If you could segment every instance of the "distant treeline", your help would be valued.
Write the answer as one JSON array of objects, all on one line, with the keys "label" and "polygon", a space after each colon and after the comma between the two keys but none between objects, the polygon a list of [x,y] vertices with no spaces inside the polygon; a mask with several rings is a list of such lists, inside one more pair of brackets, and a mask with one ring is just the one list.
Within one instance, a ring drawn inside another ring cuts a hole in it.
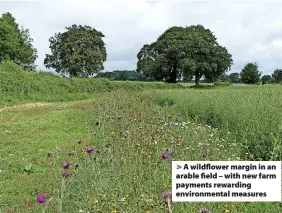
[{"label": "distant treeline", "polygon": [[99,72],[96,77],[99,78],[106,78],[110,80],[114,80],[127,81],[125,80],[134,81],[155,81],[155,79],[151,78],[149,78],[140,73],[138,73],[134,70],[115,70],[111,72]]}]

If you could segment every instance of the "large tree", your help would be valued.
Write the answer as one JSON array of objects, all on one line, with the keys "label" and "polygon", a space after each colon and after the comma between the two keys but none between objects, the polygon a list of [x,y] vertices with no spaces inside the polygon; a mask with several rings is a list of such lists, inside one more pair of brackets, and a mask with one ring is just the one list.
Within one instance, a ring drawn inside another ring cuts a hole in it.
[{"label": "large tree", "polygon": [[209,79],[216,79],[230,68],[232,64],[232,57],[228,52],[226,48],[219,45],[216,38],[210,30],[205,28],[201,25],[193,25],[189,27],[172,27],[165,31],[156,41],[151,44],[145,44],[137,55],[138,60],[137,65],[137,71],[144,74],[149,77],[153,77],[157,80],[163,80],[167,82],[175,83],[178,79],[182,77],[190,79],[193,75],[197,86],[201,77],[204,76]]},{"label": "large tree", "polygon": [[22,27],[20,29],[15,19],[11,13],[3,13],[0,19],[0,63],[4,60],[11,60],[22,67],[23,69],[28,70],[35,70],[35,66],[34,63],[37,57],[37,51],[32,44],[33,40],[29,34],[29,30]]},{"label": "large tree", "polygon": [[107,57],[106,49],[105,44],[102,38],[104,37],[103,33],[89,26],[75,25],[70,26],[72,27],[66,27],[67,32],[59,33],[55,34],[55,36],[49,39],[50,43],[51,54],[46,54],[46,59],[45,57],[44,63],[47,68],[54,68],[56,72],[64,75],[68,75],[71,77],[88,77],[104,69],[103,62],[105,62]]},{"label": "large tree", "polygon": [[239,83],[240,81],[240,74],[238,73],[232,73],[228,76],[230,76],[230,79],[232,83]]},{"label": "large tree", "polygon": [[257,63],[247,63],[242,70],[240,74],[241,76],[242,82],[246,84],[256,84],[260,82],[260,79],[261,73],[258,69],[258,67]]},{"label": "large tree", "polygon": [[225,74],[227,73],[223,73],[219,78],[220,81],[226,82],[230,82],[231,84],[231,80],[230,75]]},{"label": "large tree", "polygon": [[276,69],[272,75],[273,81],[276,83],[282,83],[282,69]]},{"label": "large tree", "polygon": [[263,84],[267,84],[271,83],[272,79],[273,78],[269,75],[264,75],[264,77],[263,75],[261,79],[262,83]]}]

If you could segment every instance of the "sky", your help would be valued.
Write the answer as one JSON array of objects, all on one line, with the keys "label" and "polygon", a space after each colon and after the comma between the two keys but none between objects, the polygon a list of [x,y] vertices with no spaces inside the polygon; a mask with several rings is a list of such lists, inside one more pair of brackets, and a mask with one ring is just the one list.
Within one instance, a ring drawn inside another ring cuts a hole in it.
[{"label": "sky", "polygon": [[225,46],[232,55],[234,63],[230,72],[240,72],[246,63],[256,62],[263,74],[271,74],[276,68],[282,68],[282,0],[251,0],[247,1],[239,0],[208,0],[204,1],[200,0],[191,1],[187,0],[47,0],[16,0],[0,0],[0,13],[11,12],[19,25],[29,29],[39,56],[36,62],[38,70],[48,70],[43,63],[46,54],[50,54],[49,43],[49,38],[60,32],[64,32],[66,27],[74,24],[88,25],[105,34],[104,40],[108,56],[105,65],[105,71],[122,70],[136,70],[137,54],[144,44],[153,43],[164,31],[173,26],[187,26],[200,24],[212,31],[217,38],[220,45]]}]

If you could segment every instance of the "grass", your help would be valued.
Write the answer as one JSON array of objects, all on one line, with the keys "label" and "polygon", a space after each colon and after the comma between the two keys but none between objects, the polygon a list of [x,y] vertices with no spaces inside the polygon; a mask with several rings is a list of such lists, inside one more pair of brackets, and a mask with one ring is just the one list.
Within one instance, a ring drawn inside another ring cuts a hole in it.
[{"label": "grass", "polygon": [[[216,161],[251,160],[281,160],[282,102],[279,98],[282,90],[280,85],[256,86],[213,87],[207,84],[197,89],[179,84],[168,84],[153,82],[117,82],[104,79],[67,79],[45,73],[25,72],[10,61],[0,65],[0,134],[0,212],[7,213],[15,212],[28,213],[48,212],[69,213],[75,212],[92,213],[100,212],[123,213],[163,213],[168,212],[167,206],[159,200],[160,194],[171,188],[171,161],[199,161],[212,160]],[[207,208],[214,213],[226,212],[235,213],[257,213],[282,212],[282,203],[252,203],[238,202],[214,203],[210,202],[202,203],[176,203],[172,205],[174,213],[179,212],[195,213],[199,208]],[[70,161],[69,177],[65,178],[62,163]],[[40,193],[46,194],[47,203],[40,204],[35,200]],[[101,152],[86,153],[86,147],[98,148]],[[2,107],[27,102],[27,104],[5,108]],[[169,156],[166,160],[162,158],[162,152],[167,152]],[[209,152],[208,157],[203,156],[203,152]],[[80,139],[83,144],[77,144]],[[70,152],[75,155],[69,157]]]},{"label": "grass", "polygon": [[219,129],[223,138],[230,131],[235,140],[240,144],[244,144],[244,149],[241,153],[247,152],[251,154],[247,158],[254,160],[277,160],[281,161],[282,157],[281,133],[282,127],[282,114],[281,110],[282,104],[282,100],[278,98],[282,95],[281,85],[273,85],[271,86],[259,86],[239,87],[221,88],[209,90],[189,90],[189,92],[176,90],[160,90],[147,92],[156,98],[157,102],[171,113],[176,114],[186,119],[190,119],[198,123],[207,124],[215,128]]},{"label": "grass", "polygon": [[[171,160],[193,161],[218,160],[240,160],[241,148],[230,133],[223,138],[220,131],[205,125],[173,115],[158,105],[153,96],[138,92],[118,91],[113,91],[93,100],[76,101],[65,103],[54,103],[44,106],[6,109],[0,112],[1,141],[0,162],[2,173],[0,177],[0,209],[4,212],[21,212],[38,213],[45,207],[45,212],[114,212],[132,213],[134,212],[159,213],[167,212],[167,206],[159,202],[160,193],[171,188]],[[207,208],[215,212],[230,212],[235,213],[280,212],[279,203],[232,203],[173,203],[173,212],[181,212],[194,213],[200,208]],[[62,178],[62,165],[66,160],[72,164],[68,170],[71,175],[67,178]],[[44,206],[37,203],[36,198],[39,193],[46,193],[48,204]],[[88,146],[99,148],[101,152],[88,154],[85,150]],[[165,151],[169,153],[168,159],[162,159],[162,155]],[[205,158],[202,153],[209,151],[209,156]],[[172,95],[173,91],[165,91],[167,96]],[[68,156],[68,152],[74,152],[74,156]],[[77,144],[77,140],[83,140],[81,145]],[[190,91],[196,98],[196,91]],[[51,157],[47,157],[48,151],[52,153]],[[177,93],[183,95],[181,91]]]},{"label": "grass", "polygon": [[80,78],[69,78],[60,77],[50,73],[42,72],[37,73],[25,71],[12,62],[8,61],[7,62],[0,64],[0,107],[17,104],[42,101],[47,102],[82,100],[92,98],[105,92],[120,89],[126,89],[132,91],[140,91],[153,89],[186,88],[179,84],[170,84],[151,82],[132,82],[128,81],[120,82],[111,81],[107,79],[99,78],[90,78],[86,79]]}]

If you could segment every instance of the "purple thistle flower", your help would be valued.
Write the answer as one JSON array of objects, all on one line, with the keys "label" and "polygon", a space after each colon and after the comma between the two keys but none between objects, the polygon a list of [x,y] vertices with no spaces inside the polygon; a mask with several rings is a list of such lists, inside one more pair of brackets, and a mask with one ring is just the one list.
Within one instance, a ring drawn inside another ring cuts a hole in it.
[{"label": "purple thistle flower", "polygon": [[77,142],[80,146],[82,143],[82,141],[80,140]]},{"label": "purple thistle flower", "polygon": [[100,124],[97,120],[96,125],[97,126],[101,125]]},{"label": "purple thistle flower", "polygon": [[205,157],[208,157],[209,153],[207,151],[203,153],[204,158]]},{"label": "purple thistle flower", "polygon": [[70,176],[70,173],[66,171],[66,172],[63,173],[63,177],[66,178]]},{"label": "purple thistle flower", "polygon": [[162,193],[161,193],[160,197],[160,201],[163,202],[169,203],[172,202],[172,190],[168,190],[166,191]]},{"label": "purple thistle flower", "polygon": [[46,201],[46,197],[45,194],[39,194],[37,198],[37,202],[42,203],[44,203]]},{"label": "purple thistle flower", "polygon": [[48,155],[46,156],[51,157],[53,153],[52,152],[48,152]]},{"label": "purple thistle flower", "polygon": [[67,169],[69,168],[70,164],[70,162],[65,162],[62,166],[62,168]]},{"label": "purple thistle flower", "polygon": [[69,156],[73,156],[75,154],[73,152],[69,152],[68,155]]},{"label": "purple thistle flower", "polygon": [[86,149],[87,153],[89,153],[89,154],[93,152],[94,150],[94,149],[89,147],[89,148]]},{"label": "purple thistle flower", "polygon": [[163,159],[167,159],[169,156],[167,152],[162,152],[162,157]]}]

